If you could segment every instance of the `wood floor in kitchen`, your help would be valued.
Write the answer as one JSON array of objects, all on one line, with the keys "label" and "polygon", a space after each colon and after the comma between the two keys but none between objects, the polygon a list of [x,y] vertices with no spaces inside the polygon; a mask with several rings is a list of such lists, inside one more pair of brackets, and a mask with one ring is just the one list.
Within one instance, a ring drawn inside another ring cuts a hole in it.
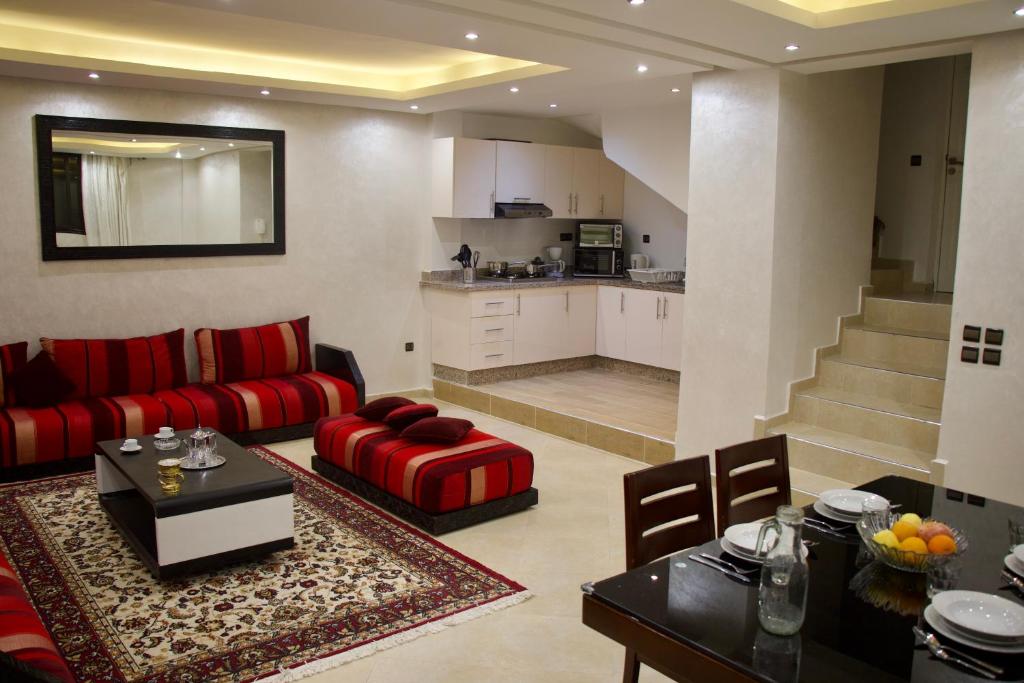
[{"label": "wood floor in kitchen", "polygon": [[518,379],[477,386],[472,388],[493,395],[644,435],[675,442],[679,385],[672,383],[599,368],[592,368],[523,379]]}]

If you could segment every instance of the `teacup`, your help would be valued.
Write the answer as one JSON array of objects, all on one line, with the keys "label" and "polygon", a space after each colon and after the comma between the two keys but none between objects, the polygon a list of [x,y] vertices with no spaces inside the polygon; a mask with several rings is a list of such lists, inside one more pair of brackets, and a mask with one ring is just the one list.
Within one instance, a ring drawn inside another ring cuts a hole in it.
[{"label": "teacup", "polygon": [[135,450],[139,448],[138,440],[134,438],[126,438],[121,446],[125,450]]},{"label": "teacup", "polygon": [[158,432],[157,437],[162,439],[173,438],[175,435],[174,428],[167,426],[163,427],[160,427]]}]

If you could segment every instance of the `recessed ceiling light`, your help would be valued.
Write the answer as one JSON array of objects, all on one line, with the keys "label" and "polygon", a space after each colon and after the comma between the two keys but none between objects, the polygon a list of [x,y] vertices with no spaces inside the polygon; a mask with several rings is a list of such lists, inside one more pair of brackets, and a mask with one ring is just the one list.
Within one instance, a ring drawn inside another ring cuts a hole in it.
[{"label": "recessed ceiling light", "polygon": [[519,88],[514,86],[512,87],[510,87],[509,90],[512,93],[517,93],[519,92]]},{"label": "recessed ceiling light", "polygon": [[182,158],[182,155],[180,150],[175,153],[175,158],[180,159]]},{"label": "recessed ceiling light", "polygon": [[787,51],[794,52],[800,49],[799,45],[795,44],[796,43],[792,43],[787,45],[786,44],[785,50]]},{"label": "recessed ceiling light", "polygon": [[91,79],[99,79],[100,77],[99,73],[94,72],[90,72],[87,76]]},{"label": "recessed ceiling light", "polygon": [[90,151],[89,154],[94,155],[95,155],[95,151]]},{"label": "recessed ceiling light", "polygon": [[556,103],[552,103],[548,105],[550,106],[548,107],[553,108],[557,108],[558,106],[558,104]]},{"label": "recessed ceiling light", "polygon": [[681,92],[680,88],[675,87],[671,89],[672,94],[673,93],[677,93]]},{"label": "recessed ceiling light", "polygon": [[228,143],[229,148],[230,147],[234,147],[236,145],[233,143]]},{"label": "recessed ceiling light", "polygon": [[260,94],[265,96],[270,95],[270,93],[269,89],[262,89],[260,92]]},{"label": "recessed ceiling light", "polygon": [[468,32],[470,33],[465,34],[465,38],[472,41],[476,40],[480,37],[477,33],[473,32]]},{"label": "recessed ceiling light", "polygon": [[409,107],[412,110],[417,110],[419,109],[419,105],[414,104]]},{"label": "recessed ceiling light", "polygon": [[640,73],[644,73],[648,71],[648,66],[643,64],[641,64],[636,67],[637,72]]},{"label": "recessed ceiling light", "polygon": [[1016,9],[1014,12],[1015,15],[1019,17],[1024,17],[1024,7],[1023,7]]},{"label": "recessed ceiling light", "polygon": [[206,151],[206,148],[204,147],[199,147],[200,151]]},{"label": "recessed ceiling light", "polygon": [[639,6],[645,4],[646,0],[627,0],[627,3],[631,6]]},{"label": "recessed ceiling light", "polygon": [[138,141],[137,138],[133,138],[132,137],[131,142],[136,142]]}]

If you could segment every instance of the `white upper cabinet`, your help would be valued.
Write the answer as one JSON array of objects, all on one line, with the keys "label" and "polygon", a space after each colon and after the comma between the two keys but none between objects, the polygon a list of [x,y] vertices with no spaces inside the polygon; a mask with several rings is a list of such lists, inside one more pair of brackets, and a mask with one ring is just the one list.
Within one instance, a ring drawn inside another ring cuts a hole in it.
[{"label": "white upper cabinet", "polygon": [[494,217],[496,160],[497,146],[495,141],[460,138],[443,138],[433,140],[432,169],[432,213],[433,217],[456,218],[490,218]]},{"label": "white upper cabinet", "polygon": [[537,144],[505,141],[496,141],[496,201],[500,203],[545,203],[545,168],[546,146]]},{"label": "white upper cabinet", "polygon": [[545,146],[545,203],[553,212],[552,218],[573,218],[573,171],[575,150],[571,147],[549,145]]},{"label": "white upper cabinet", "polygon": [[574,202],[573,218],[591,219],[600,217],[600,170],[604,156],[600,150],[580,148],[576,148],[574,152],[573,184]]},{"label": "white upper cabinet", "polygon": [[625,173],[623,169],[603,155],[600,167],[599,178],[600,206],[599,210],[600,218],[622,220],[624,207],[624,183]]}]

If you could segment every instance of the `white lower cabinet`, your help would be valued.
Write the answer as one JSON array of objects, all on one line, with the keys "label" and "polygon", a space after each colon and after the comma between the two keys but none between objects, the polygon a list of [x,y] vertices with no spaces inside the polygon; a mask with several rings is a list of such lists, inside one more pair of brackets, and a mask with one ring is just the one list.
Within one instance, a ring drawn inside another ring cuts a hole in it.
[{"label": "white lower cabinet", "polygon": [[682,326],[684,295],[675,293],[665,293],[663,297],[662,320],[663,324],[662,333],[661,360],[657,365],[661,367],[677,371],[681,370],[681,351],[683,340],[683,330]]},{"label": "white lower cabinet", "polygon": [[598,355],[679,371],[682,340],[682,315],[683,295],[646,290],[601,286],[598,293],[597,348]]},{"label": "white lower cabinet", "polygon": [[626,293],[626,360],[647,365],[659,365],[661,360],[662,336],[661,307],[662,303],[662,292],[628,289]]},{"label": "white lower cabinet", "polygon": [[569,306],[568,289],[537,288],[523,290],[516,292],[514,305],[515,333],[515,352],[516,364],[529,364],[568,357],[562,354],[566,351],[568,332],[568,310]]},{"label": "white lower cabinet", "polygon": [[626,334],[625,303],[626,289],[618,287],[599,286],[597,293],[596,355],[622,360],[626,360]]}]

